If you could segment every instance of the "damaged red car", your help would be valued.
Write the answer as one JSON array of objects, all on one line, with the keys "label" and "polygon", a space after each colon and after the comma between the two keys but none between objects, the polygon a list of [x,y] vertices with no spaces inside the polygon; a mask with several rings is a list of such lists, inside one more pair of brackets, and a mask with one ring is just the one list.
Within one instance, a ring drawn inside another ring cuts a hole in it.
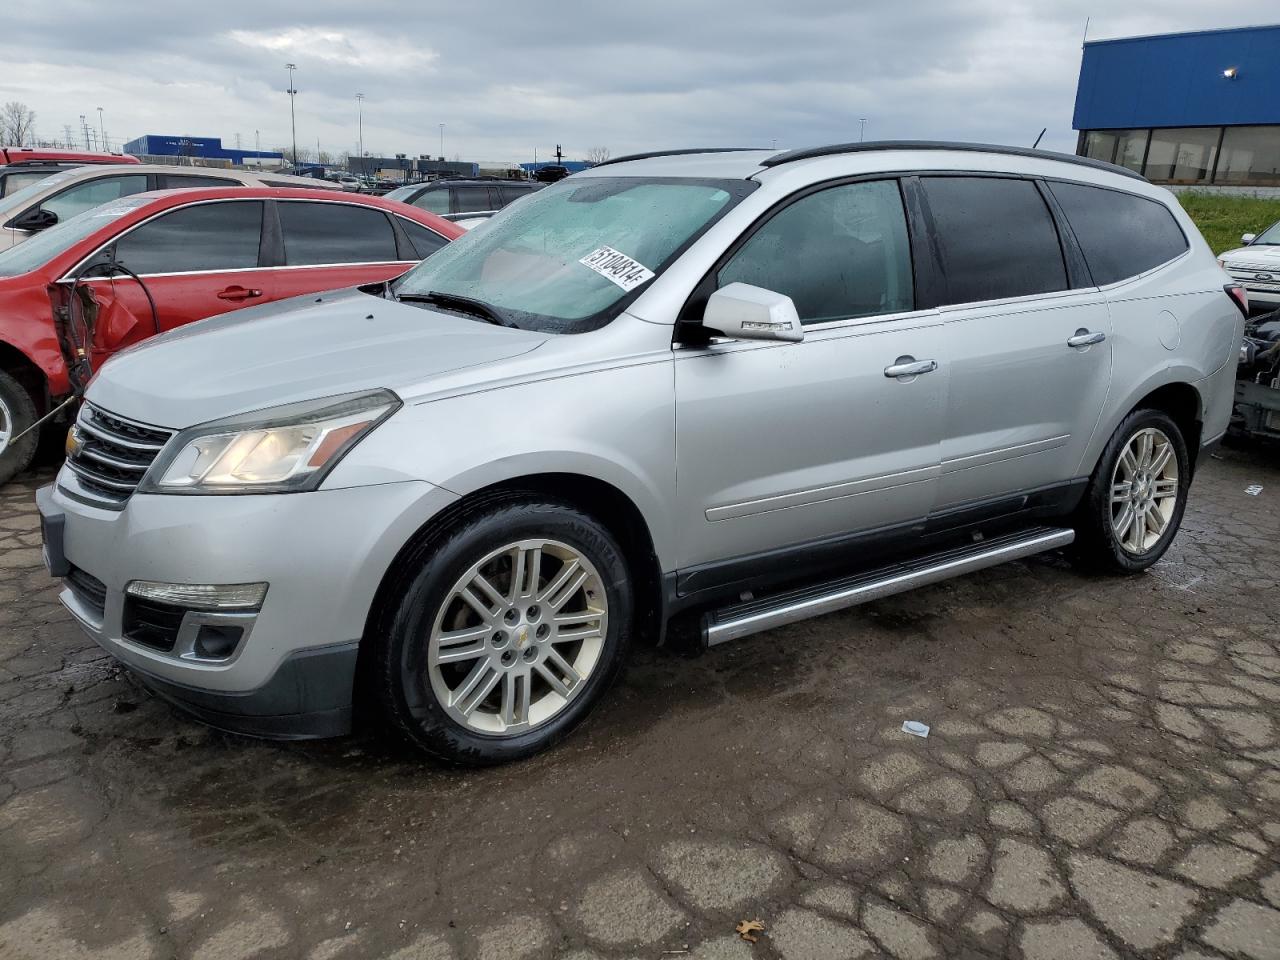
[{"label": "damaged red car", "polygon": [[328,190],[222,187],[159,191],[120,198],[57,225],[0,255],[0,484],[30,464],[40,431],[27,428],[81,388],[93,369],[113,353],[153,335],[217,314],[310,293],[393,279],[465,231],[452,223],[418,208],[372,196],[335,194]]}]

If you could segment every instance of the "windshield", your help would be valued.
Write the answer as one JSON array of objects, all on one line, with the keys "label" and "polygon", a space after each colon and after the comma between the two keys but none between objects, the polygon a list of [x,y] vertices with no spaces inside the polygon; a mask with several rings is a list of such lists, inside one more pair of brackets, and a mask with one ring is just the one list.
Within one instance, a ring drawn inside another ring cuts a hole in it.
[{"label": "windshield", "polygon": [[33,235],[30,239],[0,253],[0,277],[13,277],[37,269],[64,252],[72,246],[117,218],[150,201],[144,198],[128,197],[91,209]]},{"label": "windshield", "polygon": [[1277,222],[1259,235],[1250,245],[1280,245],[1280,222]]},{"label": "windshield", "polygon": [[508,324],[544,332],[573,333],[594,329],[608,322],[684,248],[757,186],[752,181],[673,178],[599,178],[570,179],[533,194],[501,211],[480,230],[472,231],[449,244],[391,286],[397,297],[421,297],[431,294],[465,298],[484,304]]},{"label": "windshield", "polygon": [[5,196],[0,202],[0,223],[7,221],[10,217],[24,209],[35,198],[49,187],[70,178],[76,171],[66,171],[49,175],[14,192]]}]

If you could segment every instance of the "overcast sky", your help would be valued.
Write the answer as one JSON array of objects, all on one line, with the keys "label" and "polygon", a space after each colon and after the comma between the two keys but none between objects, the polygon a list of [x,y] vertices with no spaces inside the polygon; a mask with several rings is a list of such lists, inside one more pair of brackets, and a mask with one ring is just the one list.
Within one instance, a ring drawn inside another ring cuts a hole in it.
[{"label": "overcast sky", "polygon": [[560,142],[571,159],[600,144],[621,153],[681,146],[800,146],[858,139],[859,117],[867,117],[867,138],[957,139],[1028,145],[1048,126],[1043,146],[1074,151],[1071,117],[1086,16],[1090,39],[1255,23],[1264,7],[1250,0],[884,0],[646,0],[640,3],[564,0],[500,3],[294,0],[290,2],[75,0],[41,3],[8,0],[0,34],[0,102],[18,99],[36,111],[38,136],[62,139],[64,124],[78,130],[81,113],[96,127],[101,105],[112,146],[144,133],[217,137],[252,148],[256,129],[265,150],[290,142],[286,62],[296,63],[298,144],[355,152],[357,91],[364,93],[365,152],[437,155],[442,121],[448,157],[510,163],[545,158]]}]

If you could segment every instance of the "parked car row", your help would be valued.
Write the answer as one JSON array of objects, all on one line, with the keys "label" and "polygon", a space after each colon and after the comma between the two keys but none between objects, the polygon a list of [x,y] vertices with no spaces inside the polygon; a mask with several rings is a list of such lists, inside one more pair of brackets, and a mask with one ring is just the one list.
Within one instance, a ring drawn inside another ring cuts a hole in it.
[{"label": "parked car row", "polygon": [[[61,599],[89,635],[163,697],[217,727],[275,737],[333,736],[351,730],[358,698],[430,755],[473,765],[526,757],[564,738],[601,700],[635,639],[661,643],[671,617],[693,613],[706,646],[1038,552],[1069,547],[1083,564],[1118,574],[1158,562],[1177,533],[1198,461],[1227,431],[1247,301],[1171,194],[1118,166],[1031,150],[954,144],[865,144],[792,151],[679,152],[608,161],[527,196],[390,282],[352,286],[357,268],[343,265],[345,290],[283,301],[171,331],[98,365],[67,441],[68,461],[37,497],[49,570],[64,580]],[[299,269],[375,241],[347,226],[326,241],[318,221],[362,199],[245,188],[129,197],[57,226],[0,258],[0,271],[31,257],[11,296],[40,327],[38,378],[65,383],[59,324],[103,353],[193,316],[151,312],[130,278],[75,280],[128,262],[156,290],[212,271],[217,292],[265,300],[275,272]],[[445,237],[450,225],[418,207],[364,199],[379,214],[385,260],[359,268],[386,280],[422,253],[414,229]],[[165,216],[215,224],[210,243],[184,254],[164,231]]]},{"label": "parked car row", "polygon": [[[0,255],[0,483],[30,464],[40,431],[19,435],[72,391],[79,349],[85,351],[91,370],[119,350],[149,336],[222,313],[309,293],[393,278],[462,233],[462,229],[420,209],[374,197],[340,193],[305,183],[287,188],[256,186],[248,174],[215,178],[190,177],[140,165],[127,175],[112,167],[57,175],[69,179],[14,194],[22,209],[19,218],[46,212],[57,217],[30,238]],[[72,215],[91,191],[102,204]],[[194,186],[195,181],[219,179],[219,185]]]}]

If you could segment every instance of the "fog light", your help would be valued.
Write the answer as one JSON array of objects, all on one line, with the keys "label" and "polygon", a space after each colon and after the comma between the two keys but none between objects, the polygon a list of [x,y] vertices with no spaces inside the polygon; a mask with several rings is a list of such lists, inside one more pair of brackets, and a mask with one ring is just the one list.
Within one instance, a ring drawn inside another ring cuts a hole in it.
[{"label": "fog light", "polygon": [[124,592],[134,597],[191,609],[216,611],[255,610],[260,608],[267,592],[268,583],[216,584],[186,584],[149,581],[131,581]]}]

